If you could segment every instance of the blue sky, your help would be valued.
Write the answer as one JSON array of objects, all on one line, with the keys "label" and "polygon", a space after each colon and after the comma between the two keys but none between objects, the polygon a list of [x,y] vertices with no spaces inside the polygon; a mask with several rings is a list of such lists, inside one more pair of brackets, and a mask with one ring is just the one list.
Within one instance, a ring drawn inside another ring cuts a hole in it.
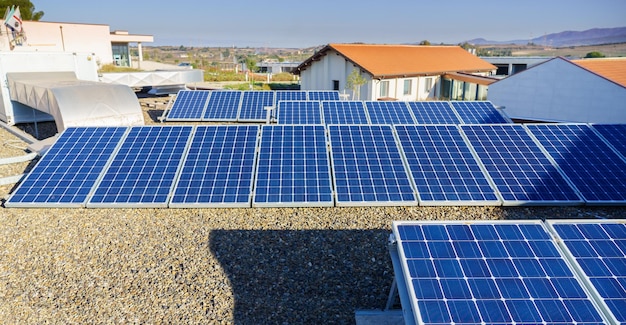
[{"label": "blue sky", "polygon": [[626,0],[477,0],[473,1],[461,0],[431,1],[414,0],[378,1],[368,0],[349,1],[337,0],[321,0],[313,1],[291,0],[256,1],[244,0],[227,1],[195,0],[175,2],[118,0],[99,1],[95,2],[74,0],[32,1],[36,10],[44,11],[43,21],[106,24],[113,30],[126,30],[133,34],[146,34],[155,36],[153,45],[268,47],[304,47],[343,42],[386,43],[407,43],[427,40],[434,44],[443,43],[453,44],[479,37],[499,41],[534,38],[547,34],[570,30],[577,31],[595,28],[626,27]]}]

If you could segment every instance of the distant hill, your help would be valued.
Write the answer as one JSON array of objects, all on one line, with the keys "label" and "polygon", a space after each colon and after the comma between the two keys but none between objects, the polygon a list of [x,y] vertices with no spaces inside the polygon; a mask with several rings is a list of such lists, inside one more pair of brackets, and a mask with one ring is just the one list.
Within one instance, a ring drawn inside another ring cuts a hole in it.
[{"label": "distant hill", "polygon": [[523,45],[530,43],[547,46],[558,47],[579,46],[605,44],[622,43],[626,43],[626,27],[620,27],[616,28],[596,28],[583,31],[567,31],[549,34],[531,39],[521,40],[498,41],[488,40],[481,38],[477,38],[465,42],[476,45],[512,44]]}]

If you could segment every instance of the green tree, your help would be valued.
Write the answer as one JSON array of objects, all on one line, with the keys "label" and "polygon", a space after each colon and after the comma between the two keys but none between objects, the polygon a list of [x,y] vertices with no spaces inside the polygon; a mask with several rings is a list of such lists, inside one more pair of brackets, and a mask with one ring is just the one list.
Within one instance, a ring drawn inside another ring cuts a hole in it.
[{"label": "green tree", "polygon": [[606,56],[600,52],[596,51],[592,51],[594,52],[590,52],[585,55],[585,58],[603,58]]},{"label": "green tree", "polygon": [[6,8],[14,6],[19,7],[22,20],[39,21],[43,17],[44,13],[43,11],[35,11],[35,6],[28,0],[0,0],[0,10],[6,10]]},{"label": "green tree", "polygon": [[360,90],[361,86],[365,84],[368,80],[362,76],[360,72],[360,69],[356,68],[354,68],[348,76],[346,80],[346,89],[349,89],[353,91],[353,100],[360,100]]},{"label": "green tree", "polygon": [[419,45],[425,45],[427,46],[432,44],[427,40],[424,40],[420,42]]}]

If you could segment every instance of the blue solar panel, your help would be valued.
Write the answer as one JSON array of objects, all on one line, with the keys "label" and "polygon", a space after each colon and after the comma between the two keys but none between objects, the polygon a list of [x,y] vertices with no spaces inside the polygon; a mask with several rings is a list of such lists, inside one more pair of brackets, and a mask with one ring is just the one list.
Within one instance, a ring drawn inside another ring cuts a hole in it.
[{"label": "blue solar panel", "polygon": [[569,220],[558,221],[548,221],[560,239],[559,243],[563,244],[572,258],[585,275],[592,290],[596,292],[600,299],[600,303],[606,305],[610,311],[615,324],[626,324],[626,225],[624,220]]},{"label": "blue solar panel", "polygon": [[88,195],[127,129],[123,127],[78,127],[66,129],[13,193],[5,204],[8,207],[80,207],[86,202]]},{"label": "blue solar panel", "polygon": [[360,101],[322,101],[322,109],[324,122],[327,124],[369,124],[369,122],[364,104]]},{"label": "blue solar panel", "polygon": [[330,165],[326,144],[327,144],[324,125],[264,125],[262,129],[253,206],[328,206],[333,206]]},{"label": "blue solar panel", "polygon": [[365,105],[372,124],[414,124],[415,122],[407,105],[406,102],[378,101],[366,101]]},{"label": "blue solar panel", "polygon": [[157,127],[144,126],[131,128],[101,180],[96,186],[95,191],[86,207],[166,207],[169,200],[170,194],[189,139],[192,131],[192,126],[173,126]]},{"label": "blue solar panel", "polygon": [[395,270],[398,281],[405,281],[410,306],[403,305],[403,309],[409,309],[412,315],[408,315],[407,323],[430,324],[599,324],[606,321],[552,240],[550,234],[540,221],[496,222],[414,222],[394,222],[392,226],[400,268]]},{"label": "blue solar panel", "polygon": [[503,116],[493,105],[490,101],[451,101],[451,103],[458,114],[461,118],[461,121],[467,124],[483,124],[510,123],[510,121]]},{"label": "blue solar panel", "polygon": [[506,205],[537,204],[581,204],[582,200],[560,172],[526,131],[522,125],[504,124],[497,125],[464,125],[460,126],[478,155],[479,159],[486,169],[488,174],[494,182]]},{"label": "blue solar panel", "polygon": [[280,101],[278,105],[278,124],[322,124],[322,117],[321,113],[320,102],[316,101]]},{"label": "blue solar panel", "polygon": [[340,99],[339,92],[337,91],[308,91],[308,100],[316,100],[321,101],[328,100],[333,101],[338,100]]},{"label": "blue solar panel", "polygon": [[307,92],[305,91],[276,91],[275,95],[276,99],[276,103],[277,105],[280,101],[291,100],[307,100]]},{"label": "blue solar panel", "polygon": [[395,129],[415,184],[421,205],[497,205],[502,204],[495,191],[466,143],[457,127],[453,125],[397,125]]},{"label": "blue solar panel", "polygon": [[185,90],[179,91],[167,117],[167,120],[190,121],[196,121],[202,118],[208,99],[211,94],[211,91]]},{"label": "blue solar panel", "polygon": [[419,102],[409,102],[408,104],[418,124],[460,124],[461,121],[448,101],[421,101]]},{"label": "blue solar panel", "polygon": [[211,126],[197,126],[189,148],[169,205],[171,207],[250,207],[257,141],[258,137],[259,125],[213,125]]},{"label": "blue solar panel", "polygon": [[580,192],[587,203],[600,204],[621,204],[626,203],[626,162],[618,155],[586,124],[545,124],[541,125],[527,125],[530,131],[548,152]]},{"label": "blue solar panel", "polygon": [[203,118],[204,121],[235,121],[237,117],[242,95],[242,91],[213,91],[207,103],[207,106]]},{"label": "blue solar panel", "polygon": [[390,125],[328,125],[333,165],[333,177],[335,184],[336,202],[337,206],[380,205],[417,205],[417,200]]},{"label": "blue solar panel", "polygon": [[626,157],[626,124],[595,124],[591,126],[600,133],[604,138],[608,142],[624,157]]},{"label": "blue solar panel", "polygon": [[243,97],[237,120],[243,122],[263,122],[267,120],[267,115],[268,113],[265,107],[273,107],[275,100],[273,91],[243,91]]}]

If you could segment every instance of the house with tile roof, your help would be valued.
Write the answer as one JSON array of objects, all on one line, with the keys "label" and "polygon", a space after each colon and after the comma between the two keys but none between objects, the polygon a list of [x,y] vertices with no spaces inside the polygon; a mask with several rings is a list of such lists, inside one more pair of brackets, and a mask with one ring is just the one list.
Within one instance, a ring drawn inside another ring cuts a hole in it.
[{"label": "house with tile roof", "polygon": [[571,60],[561,57],[557,57],[489,85],[489,100],[497,106],[504,106],[507,115],[513,119],[535,121],[559,122],[608,123],[626,123],[626,58],[610,58]]},{"label": "house with tile roof", "polygon": [[[301,90],[337,90],[348,95],[357,100],[396,100],[411,101],[441,99],[452,100],[485,100],[487,96],[487,86],[497,80],[489,77],[497,68],[493,65],[477,57],[458,46],[381,45],[374,44],[329,44],[299,65],[293,73],[300,75]],[[355,98],[353,90],[346,86],[348,77],[355,69],[367,82],[359,88],[360,98]]]}]

